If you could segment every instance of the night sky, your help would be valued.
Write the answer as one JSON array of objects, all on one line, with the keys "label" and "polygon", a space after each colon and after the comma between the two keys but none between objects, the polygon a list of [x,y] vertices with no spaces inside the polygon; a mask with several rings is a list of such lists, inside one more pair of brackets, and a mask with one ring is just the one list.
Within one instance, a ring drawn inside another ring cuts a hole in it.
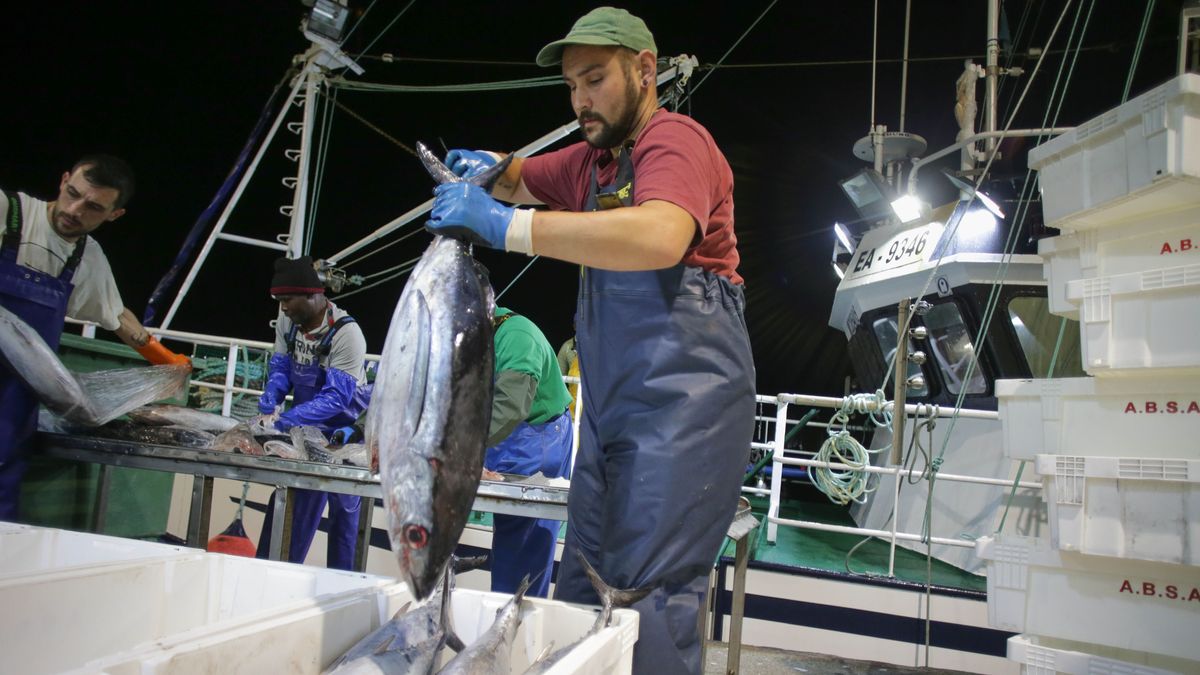
[{"label": "night sky", "polygon": [[[110,259],[127,306],[141,315],[152,290],[171,264],[193,223],[216,194],[276,84],[308,44],[297,28],[305,9],[297,0],[214,1],[210,2],[26,2],[7,5],[0,48],[5,70],[1,108],[0,187],[53,199],[61,173],[81,154],[98,150],[126,157],[138,172],[139,190],[124,218],[96,232]],[[621,3],[647,20],[663,55],[696,54],[702,64],[725,66],[701,72],[686,111],[709,128],[735,171],[736,228],[749,301],[748,316],[760,392],[840,393],[847,363],[844,337],[826,325],[837,280],[831,269],[832,223],[857,217],[837,184],[864,166],[850,151],[871,124],[872,3],[867,0],[708,2]],[[411,84],[474,83],[558,74],[531,63],[540,46],[561,36],[593,3],[545,1],[515,3],[378,0],[353,30],[345,51],[368,54],[360,81]],[[1079,31],[1094,4],[1058,123],[1074,125],[1120,103],[1146,4],[1132,0],[1084,0],[1084,16],[1076,21],[1078,1],[1005,2],[1010,37],[1041,47],[1065,4],[1071,9],[1015,123],[1019,127],[1040,126],[1072,26]],[[339,92],[336,100],[404,144],[510,150],[572,120],[565,86],[508,92],[433,94]],[[433,184],[414,157],[340,110],[334,113],[310,252],[329,256],[428,198]],[[931,152],[954,141],[954,83],[966,57],[983,63],[986,2],[982,0],[914,0],[905,130],[925,136]],[[220,241],[171,328],[270,341],[275,308],[267,292],[274,252]],[[537,322],[555,347],[570,335],[577,269],[561,262],[540,259],[500,301]],[[292,198],[279,179],[295,172],[282,153],[299,142],[284,132],[271,148],[225,232],[270,239],[288,229],[277,209]],[[876,121],[898,131],[905,2],[882,0],[879,17]],[[1173,76],[1181,0],[1159,0],[1131,87],[1134,95]],[[405,276],[339,302],[363,324],[370,352],[379,352]],[[420,233],[348,269],[352,273],[373,274],[419,255],[430,235]],[[499,291],[515,277],[527,258],[479,250]],[[929,170],[921,191],[932,204],[949,200],[954,192]],[[1014,57],[1027,75],[1004,83],[1000,100],[1009,107],[1034,66],[1031,59]],[[354,10],[366,11],[370,0],[352,0]],[[1028,149],[1013,144],[1010,157]]]}]

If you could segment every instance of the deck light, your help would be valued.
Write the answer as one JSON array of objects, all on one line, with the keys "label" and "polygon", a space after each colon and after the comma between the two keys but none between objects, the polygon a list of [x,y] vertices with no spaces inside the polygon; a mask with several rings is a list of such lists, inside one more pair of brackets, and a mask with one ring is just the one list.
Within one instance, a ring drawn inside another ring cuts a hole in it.
[{"label": "deck light", "polygon": [[894,212],[901,222],[907,224],[918,220],[928,213],[928,206],[914,195],[906,194],[891,202],[891,206]]},{"label": "deck light", "polygon": [[952,184],[960,190],[961,194],[964,199],[971,199],[973,195],[989,211],[998,219],[1003,220],[1005,215],[997,203],[981,190],[977,190],[973,185],[957,177],[943,168],[943,173]]}]

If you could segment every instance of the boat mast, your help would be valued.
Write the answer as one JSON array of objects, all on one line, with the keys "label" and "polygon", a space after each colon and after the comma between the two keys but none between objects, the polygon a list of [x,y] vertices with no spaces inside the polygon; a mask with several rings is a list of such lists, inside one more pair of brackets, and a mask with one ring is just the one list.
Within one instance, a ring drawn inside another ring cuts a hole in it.
[{"label": "boat mast", "polygon": [[[160,325],[167,330],[215,244],[219,240],[281,251],[293,258],[301,256],[305,238],[309,177],[311,163],[312,133],[316,111],[317,95],[329,72],[345,68],[362,75],[363,69],[339,48],[336,37],[309,19],[302,33],[312,42],[310,48],[304,53],[295,57],[294,62],[304,64],[293,80],[292,87],[270,129],[261,142],[254,157],[200,251]],[[283,179],[283,185],[294,190],[291,204],[280,207],[280,212],[289,218],[288,232],[272,241],[225,233],[225,225],[281,125],[291,111],[293,105],[303,105],[302,121],[287,124],[287,129],[300,136],[300,147],[283,151],[286,158],[297,163],[296,176]],[[319,3],[327,15],[337,15],[344,6],[334,2]]]}]

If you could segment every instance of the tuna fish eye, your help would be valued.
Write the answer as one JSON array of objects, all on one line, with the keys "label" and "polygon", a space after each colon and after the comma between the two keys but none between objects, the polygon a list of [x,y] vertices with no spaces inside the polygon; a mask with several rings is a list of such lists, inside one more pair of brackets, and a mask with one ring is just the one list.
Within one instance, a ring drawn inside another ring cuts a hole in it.
[{"label": "tuna fish eye", "polygon": [[404,538],[409,547],[415,549],[422,549],[426,547],[428,543],[428,532],[423,526],[410,524],[405,526],[403,533]]}]

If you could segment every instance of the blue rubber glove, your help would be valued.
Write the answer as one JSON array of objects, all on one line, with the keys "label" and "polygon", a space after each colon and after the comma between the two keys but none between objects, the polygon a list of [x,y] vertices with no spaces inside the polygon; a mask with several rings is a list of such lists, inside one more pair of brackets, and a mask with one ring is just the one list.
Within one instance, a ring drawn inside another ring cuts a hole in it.
[{"label": "blue rubber glove", "polygon": [[475,151],[463,149],[452,149],[447,155],[445,161],[446,166],[456,175],[463,178],[470,178],[483,172],[498,162],[497,157],[487,151]]},{"label": "blue rubber glove", "polygon": [[291,390],[290,376],[292,361],[288,354],[278,353],[273,353],[269,360],[268,369],[269,374],[264,385],[264,393],[259,397],[258,406],[259,412],[265,415],[274,413],[279,405],[283,403],[287,394]]},{"label": "blue rubber glove", "polygon": [[330,439],[330,445],[335,446],[342,446],[348,443],[356,442],[359,433],[357,428],[353,426],[346,426],[338,429],[333,433]]},{"label": "blue rubber glove", "polygon": [[426,229],[435,234],[455,237],[468,242],[506,251],[505,239],[516,209],[504,205],[494,199],[481,187],[464,182],[440,184],[434,191],[436,196],[430,219],[426,224]]}]

